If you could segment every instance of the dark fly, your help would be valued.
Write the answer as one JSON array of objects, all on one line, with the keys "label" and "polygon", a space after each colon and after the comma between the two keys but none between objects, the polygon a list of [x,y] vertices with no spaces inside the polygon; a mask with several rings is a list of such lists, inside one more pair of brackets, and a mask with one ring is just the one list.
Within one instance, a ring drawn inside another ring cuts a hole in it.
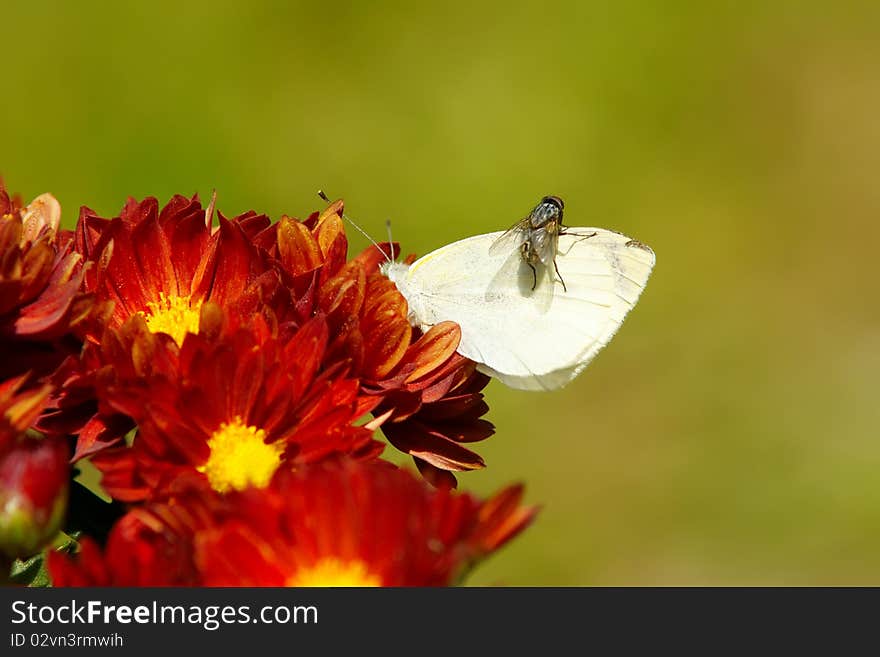
[{"label": "dark fly", "polygon": [[549,270],[551,265],[563,287],[567,291],[564,281],[560,273],[556,262],[559,235],[564,234],[566,228],[563,223],[563,212],[564,204],[561,198],[554,196],[545,196],[526,217],[520,220],[497,239],[488,250],[490,254],[501,253],[515,248],[519,251],[523,261],[531,268],[533,275],[533,291],[537,284],[537,266],[544,266]]}]

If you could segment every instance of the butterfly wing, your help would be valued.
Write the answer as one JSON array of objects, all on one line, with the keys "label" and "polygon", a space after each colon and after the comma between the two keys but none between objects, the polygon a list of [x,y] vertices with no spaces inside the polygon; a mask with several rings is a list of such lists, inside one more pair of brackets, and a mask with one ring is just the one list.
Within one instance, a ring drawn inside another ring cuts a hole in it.
[{"label": "butterfly wing", "polygon": [[[599,228],[579,228],[558,237],[557,265],[567,284],[567,290],[545,285],[532,290],[532,274],[518,251],[489,254],[491,247],[505,233],[492,233],[464,239],[425,255],[394,280],[409,304],[411,316],[423,329],[446,319],[459,323],[463,334],[458,352],[480,364],[480,369],[516,389],[547,390],[562,387],[578,375],[614,335],[643,290],[656,260],[651,249],[621,234]],[[587,240],[580,235],[596,233]]]}]

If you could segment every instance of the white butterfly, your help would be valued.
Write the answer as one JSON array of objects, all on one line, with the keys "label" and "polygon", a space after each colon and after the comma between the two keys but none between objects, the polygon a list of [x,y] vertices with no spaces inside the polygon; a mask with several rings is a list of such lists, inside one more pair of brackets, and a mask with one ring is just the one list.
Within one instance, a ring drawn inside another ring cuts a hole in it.
[{"label": "white butterfly", "polygon": [[448,319],[459,324],[462,335],[458,353],[477,362],[479,370],[514,388],[526,390],[549,390],[563,387],[578,375],[614,335],[644,289],[656,260],[652,249],[619,233],[599,228],[563,228],[553,251],[556,275],[542,262],[530,258],[523,248],[498,249],[495,243],[511,231],[477,235],[449,244],[418,259],[411,266],[396,262],[385,262],[380,269],[393,282],[408,302],[410,322],[423,330]]}]

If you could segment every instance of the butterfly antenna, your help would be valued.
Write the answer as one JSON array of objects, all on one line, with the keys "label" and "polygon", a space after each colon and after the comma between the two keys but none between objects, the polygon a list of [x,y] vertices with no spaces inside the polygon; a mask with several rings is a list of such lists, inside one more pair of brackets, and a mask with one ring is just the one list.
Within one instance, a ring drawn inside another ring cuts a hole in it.
[{"label": "butterfly antenna", "polygon": [[[376,241],[352,219],[343,212],[342,217],[347,221],[361,234],[378,249],[385,259],[392,263],[393,259],[393,246],[391,247],[392,251],[392,257],[390,260],[388,256],[389,255],[384,252]],[[323,191],[324,190],[318,190],[318,195],[321,199],[329,204],[331,201]]]},{"label": "butterfly antenna", "polygon": [[390,218],[386,220],[386,227],[388,239],[389,247],[391,251],[391,261],[393,262],[396,258],[394,251],[394,245],[392,237],[391,226],[391,222]]}]

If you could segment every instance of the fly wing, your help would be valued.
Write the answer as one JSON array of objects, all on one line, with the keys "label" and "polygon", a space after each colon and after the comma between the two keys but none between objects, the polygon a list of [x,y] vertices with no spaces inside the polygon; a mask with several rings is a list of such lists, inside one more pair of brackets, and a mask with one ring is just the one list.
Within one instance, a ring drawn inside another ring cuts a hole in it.
[{"label": "fly wing", "polygon": [[507,254],[519,249],[521,244],[528,238],[529,222],[529,218],[527,217],[518,221],[512,226],[498,237],[490,246],[487,253],[491,256]]},{"label": "fly wing", "polygon": [[551,272],[555,269],[555,261],[558,250],[558,239],[559,235],[557,230],[549,230],[545,227],[532,231],[531,235],[532,247],[543,265]]}]

